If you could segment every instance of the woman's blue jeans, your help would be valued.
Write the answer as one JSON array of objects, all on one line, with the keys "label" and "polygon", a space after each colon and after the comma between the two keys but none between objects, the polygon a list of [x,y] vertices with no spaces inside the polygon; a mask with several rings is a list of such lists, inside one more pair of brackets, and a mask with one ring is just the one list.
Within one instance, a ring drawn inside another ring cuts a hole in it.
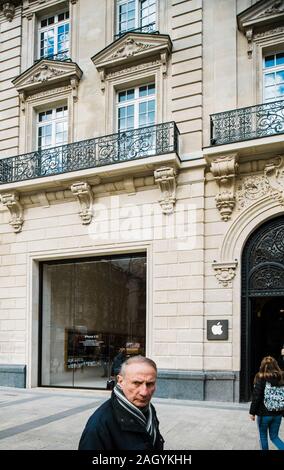
[{"label": "woman's blue jeans", "polygon": [[260,442],[260,446],[262,450],[269,450],[268,441],[268,430],[269,432],[270,438],[273,444],[280,450],[284,450],[284,443],[278,435],[282,418],[281,414],[277,416],[258,416],[257,421],[259,433]]}]

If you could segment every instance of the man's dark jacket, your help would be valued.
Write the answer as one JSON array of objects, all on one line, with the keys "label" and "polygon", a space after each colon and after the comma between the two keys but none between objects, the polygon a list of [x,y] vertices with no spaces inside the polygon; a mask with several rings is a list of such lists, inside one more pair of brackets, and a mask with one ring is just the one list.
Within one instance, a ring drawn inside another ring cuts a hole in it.
[{"label": "man's dark jacket", "polygon": [[154,407],[152,407],[156,424],[157,434],[154,446],[150,436],[143,425],[139,423],[137,419],[119,405],[113,393],[112,397],[97,409],[89,419],[82,434],[79,445],[79,450],[162,450],[164,441],[159,431],[159,424]]}]

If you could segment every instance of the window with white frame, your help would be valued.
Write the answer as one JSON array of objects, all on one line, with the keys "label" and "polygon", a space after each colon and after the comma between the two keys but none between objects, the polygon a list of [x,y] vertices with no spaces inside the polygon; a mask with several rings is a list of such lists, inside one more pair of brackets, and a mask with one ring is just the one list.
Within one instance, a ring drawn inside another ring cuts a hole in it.
[{"label": "window with white frame", "polygon": [[131,159],[155,154],[156,144],[156,132],[155,121],[156,111],[155,84],[152,83],[131,88],[123,91],[119,91],[117,95],[117,126],[119,134],[118,143],[118,154],[120,160]]},{"label": "window with white frame", "polygon": [[68,142],[68,111],[67,106],[61,106],[38,113],[37,136],[38,150],[43,150],[54,147],[63,145]]},{"label": "window with white frame", "polygon": [[120,36],[128,31],[137,30],[148,33],[156,31],[156,4],[157,0],[117,0],[117,9],[116,13],[117,23],[117,35]]},{"label": "window with white frame", "polygon": [[155,84],[152,83],[131,88],[123,91],[119,91],[117,95],[117,106],[118,110],[117,115],[117,127],[119,132],[140,127],[150,126],[155,124],[156,106],[156,97]]},{"label": "window with white frame", "polygon": [[284,99],[284,52],[278,52],[278,53],[266,55],[263,60],[263,82],[264,98],[264,102],[269,102]]},{"label": "window with white frame", "polygon": [[69,11],[65,11],[60,13],[40,19],[39,24],[39,58],[53,58],[57,60],[65,60],[70,57],[69,46],[70,34]]}]

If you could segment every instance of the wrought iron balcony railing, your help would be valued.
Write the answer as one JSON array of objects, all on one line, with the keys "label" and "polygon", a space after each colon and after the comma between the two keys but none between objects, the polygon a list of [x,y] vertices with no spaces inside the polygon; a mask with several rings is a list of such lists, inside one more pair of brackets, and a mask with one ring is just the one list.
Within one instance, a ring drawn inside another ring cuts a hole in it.
[{"label": "wrought iron balcony railing", "polygon": [[117,39],[126,34],[126,33],[133,32],[153,34],[159,34],[159,31],[156,30],[156,23],[150,23],[150,24],[139,27],[140,28],[131,29],[119,32],[120,33],[115,34],[114,38]]},{"label": "wrought iron balcony railing", "polygon": [[60,52],[56,54],[45,55],[34,61],[34,63],[36,63],[43,59],[50,60],[67,61],[71,61],[70,55],[70,51],[69,50],[60,51]]},{"label": "wrought iron balcony railing", "polygon": [[216,145],[225,144],[264,137],[280,134],[284,133],[284,100],[283,100],[232,110],[210,115],[211,131],[211,145]]},{"label": "wrought iron balcony railing", "polygon": [[171,122],[125,131],[119,133],[72,143],[16,156],[0,159],[0,184],[3,184],[49,176],[91,168],[99,167],[143,158],[158,155],[174,152],[178,154],[178,140],[179,132],[175,122]]}]

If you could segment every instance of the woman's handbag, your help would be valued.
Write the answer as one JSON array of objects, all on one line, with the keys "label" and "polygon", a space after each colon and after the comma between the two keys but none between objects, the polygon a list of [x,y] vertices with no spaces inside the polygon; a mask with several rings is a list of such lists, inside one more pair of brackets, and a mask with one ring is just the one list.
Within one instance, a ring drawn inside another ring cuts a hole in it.
[{"label": "woman's handbag", "polygon": [[264,393],[264,404],[268,411],[284,411],[284,386],[272,386],[270,382],[266,382]]}]

